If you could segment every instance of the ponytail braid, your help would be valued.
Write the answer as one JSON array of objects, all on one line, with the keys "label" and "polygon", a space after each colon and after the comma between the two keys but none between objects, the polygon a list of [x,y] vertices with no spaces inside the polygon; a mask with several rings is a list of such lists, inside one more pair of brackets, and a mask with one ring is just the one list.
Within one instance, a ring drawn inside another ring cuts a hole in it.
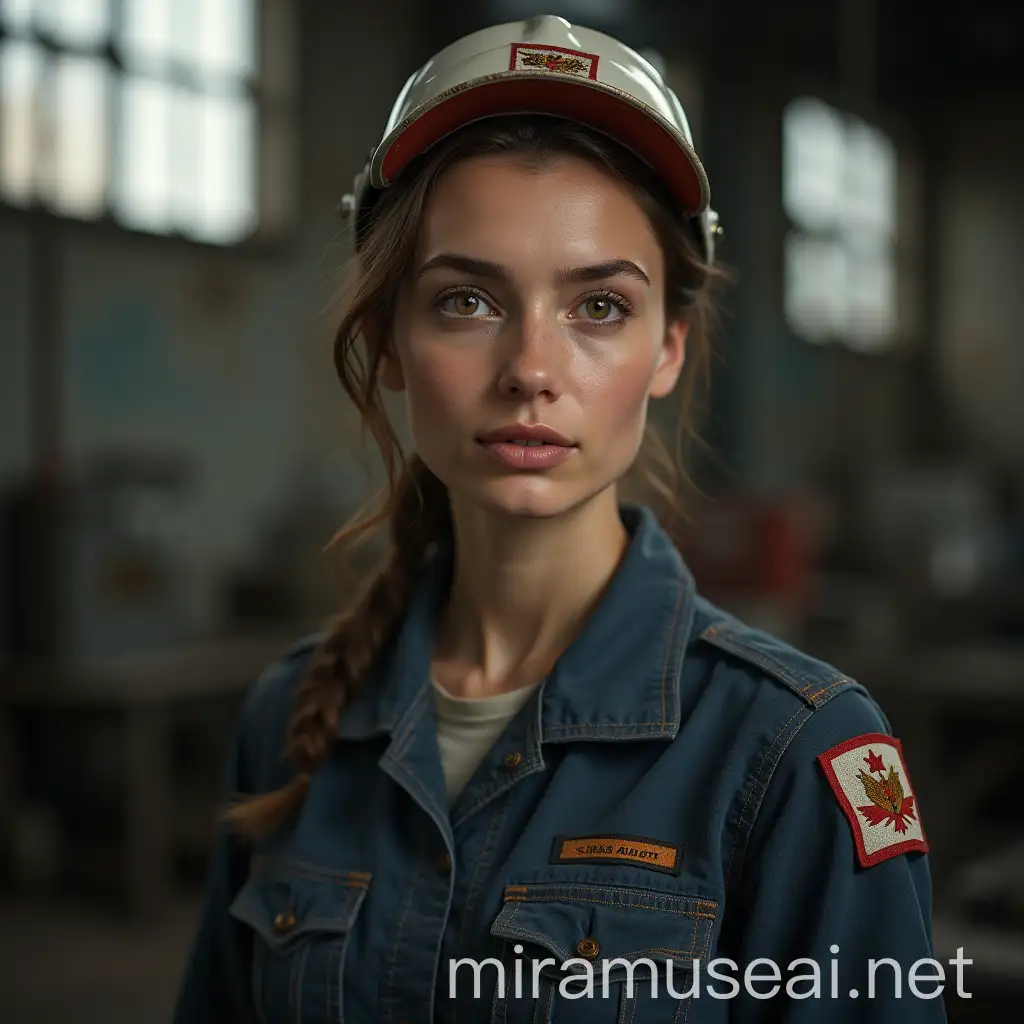
[{"label": "ponytail braid", "polygon": [[415,454],[404,467],[380,512],[338,536],[342,539],[360,538],[388,523],[390,527],[390,555],[380,571],[370,581],[360,599],[335,619],[297,690],[284,750],[298,771],[292,781],[280,789],[237,801],[226,810],[224,817],[240,833],[251,838],[271,832],[283,825],[300,807],[308,791],[310,777],[327,759],[340,715],[396,629],[412,595],[419,573],[437,542],[450,530],[450,513],[446,487]]}]

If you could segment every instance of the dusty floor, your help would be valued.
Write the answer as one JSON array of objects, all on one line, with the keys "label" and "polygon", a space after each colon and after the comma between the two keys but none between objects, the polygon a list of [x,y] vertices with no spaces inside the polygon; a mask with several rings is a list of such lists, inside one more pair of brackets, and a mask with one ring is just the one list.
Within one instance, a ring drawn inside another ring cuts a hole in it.
[{"label": "dusty floor", "polygon": [[0,1016],[5,1024],[161,1024],[169,1020],[174,997],[198,908],[198,899],[189,896],[175,903],[158,923],[143,926],[105,913],[94,904],[40,903],[5,896],[0,899],[0,984],[3,1006]]}]

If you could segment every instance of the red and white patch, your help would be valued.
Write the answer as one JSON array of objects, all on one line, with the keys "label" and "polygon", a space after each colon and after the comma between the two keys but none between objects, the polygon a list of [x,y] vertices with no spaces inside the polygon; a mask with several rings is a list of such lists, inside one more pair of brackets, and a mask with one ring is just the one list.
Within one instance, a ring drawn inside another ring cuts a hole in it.
[{"label": "red and white patch", "polygon": [[540,46],[522,43],[516,43],[511,46],[509,71],[544,71],[596,79],[599,56],[556,46]]},{"label": "red and white patch", "polygon": [[928,852],[928,847],[921,821],[915,793],[910,783],[899,740],[881,733],[869,733],[852,738],[819,755],[818,759],[851,827],[860,864],[866,868],[892,857],[911,851]]}]

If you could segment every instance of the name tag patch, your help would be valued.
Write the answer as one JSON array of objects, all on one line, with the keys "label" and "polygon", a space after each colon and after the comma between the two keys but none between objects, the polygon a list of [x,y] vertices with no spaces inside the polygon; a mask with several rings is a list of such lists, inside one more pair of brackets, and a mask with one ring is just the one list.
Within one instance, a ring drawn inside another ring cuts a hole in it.
[{"label": "name tag patch", "polygon": [[680,844],[667,843],[639,837],[610,834],[599,834],[579,837],[556,836],[550,863],[593,863],[626,864],[677,875],[681,866],[684,847]]}]

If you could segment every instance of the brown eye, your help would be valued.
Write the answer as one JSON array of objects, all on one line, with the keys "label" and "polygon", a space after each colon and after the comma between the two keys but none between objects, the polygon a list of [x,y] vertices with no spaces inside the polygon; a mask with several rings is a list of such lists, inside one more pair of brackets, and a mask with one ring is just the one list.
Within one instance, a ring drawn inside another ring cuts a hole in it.
[{"label": "brown eye", "polygon": [[452,318],[471,319],[480,319],[494,314],[495,310],[486,298],[473,292],[464,291],[451,293],[441,299],[437,306],[442,312]]},{"label": "brown eye", "polygon": [[605,320],[610,318],[614,308],[612,303],[609,299],[601,297],[591,297],[585,301],[583,305],[587,315],[590,319],[597,320]]}]

